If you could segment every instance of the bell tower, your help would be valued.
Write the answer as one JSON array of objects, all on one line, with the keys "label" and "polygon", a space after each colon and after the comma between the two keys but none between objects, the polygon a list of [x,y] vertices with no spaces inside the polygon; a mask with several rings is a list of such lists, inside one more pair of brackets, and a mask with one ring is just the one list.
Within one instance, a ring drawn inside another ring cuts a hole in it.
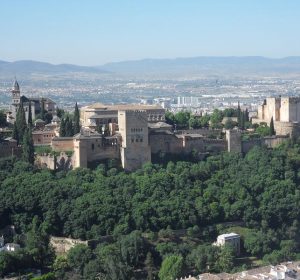
[{"label": "bell tower", "polygon": [[12,95],[12,105],[17,106],[19,106],[20,102],[20,88],[18,83],[15,77],[15,80],[13,84],[13,87],[11,91]]}]

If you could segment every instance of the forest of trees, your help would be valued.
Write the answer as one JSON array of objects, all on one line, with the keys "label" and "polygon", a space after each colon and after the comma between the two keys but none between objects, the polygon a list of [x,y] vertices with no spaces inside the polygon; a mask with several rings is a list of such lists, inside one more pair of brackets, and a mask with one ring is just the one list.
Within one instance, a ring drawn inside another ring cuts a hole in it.
[{"label": "forest of trees", "polygon": [[[185,128],[183,129],[189,128],[193,129],[200,128],[207,128],[209,127],[214,129],[219,128],[233,129],[235,126],[241,129],[249,128],[251,125],[249,118],[248,110],[242,111],[239,105],[237,109],[232,108],[228,108],[223,110],[215,109],[210,115],[206,114],[202,116],[195,115],[188,111],[181,111],[175,114],[169,111],[166,112],[166,122],[172,125],[176,126],[176,128],[180,129]],[[227,117],[229,119],[223,125],[222,123],[223,117]],[[234,121],[230,118],[236,118],[237,121]]]},{"label": "forest of trees", "polygon": [[[243,131],[246,139],[250,137],[249,136],[260,137],[275,135],[274,122],[272,118],[269,124],[263,122],[259,124],[252,124],[250,120],[248,110],[242,111],[238,105],[237,109],[232,108],[228,108],[223,110],[215,109],[210,115],[206,114],[202,116],[195,115],[188,111],[181,111],[175,114],[171,112],[167,111],[166,114],[166,123],[173,125],[174,129],[195,129],[200,128],[221,129],[223,128],[228,129],[232,129],[236,127]],[[222,122],[224,118],[228,119],[223,123]],[[248,129],[252,129],[252,131],[245,131]]]},{"label": "forest of trees", "polygon": [[[300,251],[299,234],[300,226],[300,144],[290,142],[273,150],[256,147],[246,155],[227,153],[209,157],[205,160],[197,163],[185,162],[170,162],[165,165],[146,164],[141,170],[128,174],[113,168],[107,170],[103,164],[94,170],[80,168],[69,172],[55,172],[48,170],[39,170],[27,162],[19,161],[13,158],[0,160],[0,229],[11,224],[15,225],[18,235],[14,237],[22,244],[23,249],[15,253],[0,253],[0,274],[21,270],[27,265],[48,271],[48,279],[95,279],[96,274],[104,279],[161,279],[205,272],[230,271],[247,268],[248,263],[242,263],[234,255],[230,247],[220,248],[211,245],[217,235],[232,230],[223,223],[228,222],[240,224],[233,230],[242,235],[242,254],[247,257],[254,257],[262,263],[274,263],[297,258]],[[55,257],[47,242],[50,235],[99,240],[100,236],[111,235],[111,241],[99,244],[91,248],[83,245],[79,245],[70,250],[66,256]],[[178,236],[176,229],[185,231],[184,237]]]},{"label": "forest of trees", "polygon": [[80,132],[80,112],[76,101],[75,106],[74,113],[72,114],[65,113],[65,112],[61,110],[59,115],[60,115],[61,120],[59,133],[60,135],[60,137],[70,137]]}]

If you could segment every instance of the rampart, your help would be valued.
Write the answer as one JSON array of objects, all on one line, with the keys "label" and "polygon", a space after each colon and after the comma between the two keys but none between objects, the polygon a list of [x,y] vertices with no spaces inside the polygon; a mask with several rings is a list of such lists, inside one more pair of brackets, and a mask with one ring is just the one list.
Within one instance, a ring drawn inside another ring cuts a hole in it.
[{"label": "rampart", "polygon": [[57,155],[49,154],[45,154],[37,155],[36,158],[35,164],[40,168],[48,168],[52,170],[71,170],[74,168],[75,164],[74,154],[68,154],[64,152],[61,152]]},{"label": "rampart", "polygon": [[254,146],[266,146],[269,148],[273,148],[284,142],[288,140],[290,138],[287,136],[282,136],[276,135],[278,136],[269,136],[262,138],[253,139],[245,140],[242,141],[242,152],[245,153],[249,152]]},{"label": "rampart", "polygon": [[8,141],[2,141],[4,142],[0,142],[0,157],[8,157],[13,156],[20,157],[21,155],[22,149],[19,145],[18,147],[17,144],[14,140],[14,142]]}]

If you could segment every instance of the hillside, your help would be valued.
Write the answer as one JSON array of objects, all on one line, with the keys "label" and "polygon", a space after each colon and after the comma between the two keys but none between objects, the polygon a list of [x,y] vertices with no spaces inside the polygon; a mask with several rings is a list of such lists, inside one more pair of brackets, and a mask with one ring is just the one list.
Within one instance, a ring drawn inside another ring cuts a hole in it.
[{"label": "hillside", "polygon": [[48,63],[36,61],[28,60],[19,60],[21,61],[10,62],[4,61],[0,61],[0,75],[12,75],[19,74],[17,75],[40,74],[55,74],[76,73],[106,73],[106,71],[93,67],[81,66],[69,64],[62,64],[56,65]]},{"label": "hillside", "polygon": [[238,74],[236,73],[245,74],[255,74],[282,73],[284,74],[300,72],[300,57],[288,57],[279,59],[275,59],[255,56],[250,56],[248,57],[198,57],[186,58],[164,59],[146,59],[142,60],[118,62],[105,64],[100,68],[113,72],[126,74],[133,73],[139,74],[146,73],[179,74]]}]

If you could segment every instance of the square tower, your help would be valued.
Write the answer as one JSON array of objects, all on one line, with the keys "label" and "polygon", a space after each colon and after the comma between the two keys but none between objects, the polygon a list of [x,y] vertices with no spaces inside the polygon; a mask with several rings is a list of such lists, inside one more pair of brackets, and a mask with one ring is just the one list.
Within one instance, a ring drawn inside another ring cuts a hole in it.
[{"label": "square tower", "polygon": [[133,171],[140,168],[147,162],[151,162],[151,150],[149,145],[148,136],[148,118],[146,110],[123,110],[118,112],[119,133],[121,134],[121,149],[120,147],[122,165],[125,170],[129,171]]}]

